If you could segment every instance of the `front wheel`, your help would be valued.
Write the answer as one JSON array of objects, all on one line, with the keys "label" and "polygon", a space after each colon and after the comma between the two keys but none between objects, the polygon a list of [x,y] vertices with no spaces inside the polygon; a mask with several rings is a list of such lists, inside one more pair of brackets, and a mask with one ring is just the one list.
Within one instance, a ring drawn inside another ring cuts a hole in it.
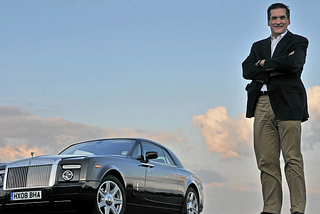
[{"label": "front wheel", "polygon": [[191,187],[189,187],[186,194],[183,206],[181,212],[181,214],[198,214],[199,212],[198,197],[196,191]]},{"label": "front wheel", "polygon": [[120,181],[115,177],[111,175],[107,175],[101,182],[98,188],[96,196],[93,214],[122,214],[125,212],[126,204],[126,197],[124,188]]}]

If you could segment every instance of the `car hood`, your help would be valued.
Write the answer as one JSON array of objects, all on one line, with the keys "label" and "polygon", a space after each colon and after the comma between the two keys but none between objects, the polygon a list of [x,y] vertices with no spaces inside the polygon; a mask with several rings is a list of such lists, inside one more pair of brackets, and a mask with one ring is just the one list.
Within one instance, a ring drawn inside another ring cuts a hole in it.
[{"label": "car hood", "polygon": [[32,158],[28,158],[15,161],[6,164],[11,167],[16,167],[28,165],[40,165],[53,164],[57,164],[62,160],[68,159],[72,159],[76,160],[83,159],[88,156],[80,155],[46,155],[42,156],[37,156]]},{"label": "car hood", "polygon": [[[5,164],[3,165],[6,165],[10,167],[31,166],[32,165],[44,165],[51,164],[56,165],[62,160],[80,160],[84,159],[88,157],[94,157],[90,155],[45,155],[43,156],[37,156],[32,158],[28,158],[15,161]],[[128,158],[125,156],[111,155],[107,155],[102,157],[115,157]],[[94,156],[97,157],[99,156]]]}]

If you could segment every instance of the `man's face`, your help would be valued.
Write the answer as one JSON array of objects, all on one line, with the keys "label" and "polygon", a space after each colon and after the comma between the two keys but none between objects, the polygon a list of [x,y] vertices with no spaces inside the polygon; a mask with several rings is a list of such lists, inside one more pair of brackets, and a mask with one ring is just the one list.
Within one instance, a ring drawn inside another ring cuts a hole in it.
[{"label": "man's face", "polygon": [[276,37],[284,33],[287,29],[290,24],[290,18],[289,20],[286,14],[286,9],[282,8],[277,8],[279,9],[274,9],[270,11],[270,19],[268,22],[268,26],[270,26],[271,32],[274,37]]}]

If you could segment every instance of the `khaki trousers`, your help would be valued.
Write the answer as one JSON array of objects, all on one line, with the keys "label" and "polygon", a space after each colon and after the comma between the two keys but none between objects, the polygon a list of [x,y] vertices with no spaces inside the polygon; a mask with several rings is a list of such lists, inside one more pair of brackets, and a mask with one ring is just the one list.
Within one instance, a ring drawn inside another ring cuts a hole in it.
[{"label": "khaki trousers", "polygon": [[304,213],[306,201],[306,193],[303,164],[303,158],[301,152],[301,121],[281,121],[276,118],[271,107],[268,94],[260,96],[255,110],[254,129],[254,146],[258,168],[260,169],[261,173],[262,194],[263,194],[264,205],[263,212],[280,214],[282,203],[282,179],[280,167],[280,150],[282,153],[285,164],[284,170],[290,193],[291,211],[292,213],[297,212]]}]

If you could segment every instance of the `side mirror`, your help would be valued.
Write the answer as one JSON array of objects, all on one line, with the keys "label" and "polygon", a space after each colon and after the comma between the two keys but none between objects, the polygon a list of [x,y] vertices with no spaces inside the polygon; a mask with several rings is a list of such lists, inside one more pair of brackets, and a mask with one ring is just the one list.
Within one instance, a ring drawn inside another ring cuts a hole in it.
[{"label": "side mirror", "polygon": [[158,158],[158,153],[156,152],[150,151],[152,152],[147,152],[146,155],[146,162],[149,162],[150,159],[154,159]]}]

